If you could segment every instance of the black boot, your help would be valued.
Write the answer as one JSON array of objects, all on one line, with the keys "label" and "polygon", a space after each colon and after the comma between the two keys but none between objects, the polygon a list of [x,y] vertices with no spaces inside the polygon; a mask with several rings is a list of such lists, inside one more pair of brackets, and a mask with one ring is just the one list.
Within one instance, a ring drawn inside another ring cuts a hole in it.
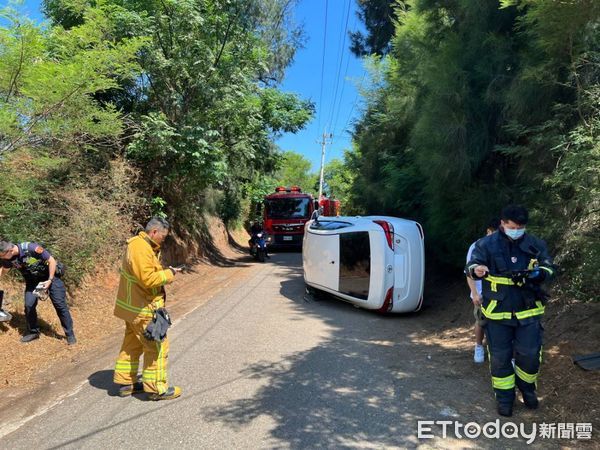
[{"label": "black boot", "polygon": [[539,402],[536,394],[535,391],[530,391],[526,392],[522,392],[522,395],[525,406],[530,409],[537,409],[539,405]]},{"label": "black boot", "polygon": [[31,333],[26,335],[21,338],[21,342],[26,343],[30,342],[36,339],[39,339],[39,333]]},{"label": "black boot", "polygon": [[498,403],[497,409],[499,415],[507,417],[511,417],[512,415],[512,404]]}]

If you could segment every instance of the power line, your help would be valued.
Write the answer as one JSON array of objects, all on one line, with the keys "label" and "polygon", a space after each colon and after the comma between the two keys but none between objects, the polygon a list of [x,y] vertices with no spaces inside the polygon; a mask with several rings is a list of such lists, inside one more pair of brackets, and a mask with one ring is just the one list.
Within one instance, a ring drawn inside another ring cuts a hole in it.
[{"label": "power line", "polygon": [[319,118],[318,123],[318,130],[320,130],[321,118],[322,114],[320,112],[322,108],[322,99],[324,80],[325,57],[326,53],[326,46],[327,26],[328,4],[328,0],[325,0],[325,12],[324,33],[323,44],[322,59],[321,76],[320,85],[319,106],[318,104],[319,111],[317,114]]},{"label": "power line", "polygon": [[348,24],[350,9],[350,0],[347,0],[347,7],[345,17],[345,26],[343,21],[344,15],[342,13],[342,20],[340,28],[341,35],[340,37],[341,45],[339,48],[338,55],[339,63],[337,67],[337,73],[334,82],[335,82],[334,95],[328,125],[331,127],[337,101],[337,96],[339,87],[340,79],[340,73],[343,62],[345,46],[347,27],[348,29]]},{"label": "power line", "polygon": [[[335,114],[335,118],[334,125],[331,131],[335,134],[337,130],[337,125],[339,117],[341,111],[341,107],[343,99],[343,96],[346,84],[346,79],[348,71],[351,58],[351,54],[349,51],[344,72],[342,88],[339,99],[337,109]],[[356,17],[354,20],[353,29],[356,24]],[[335,108],[335,103],[334,106]]]},{"label": "power line", "polygon": [[353,103],[349,113],[345,124],[341,131],[342,132],[344,132],[349,124],[352,116],[353,111],[357,103],[359,95],[360,95],[360,88],[361,90],[363,84],[366,77],[366,71],[365,71],[362,78],[358,88],[357,87],[357,92]]}]

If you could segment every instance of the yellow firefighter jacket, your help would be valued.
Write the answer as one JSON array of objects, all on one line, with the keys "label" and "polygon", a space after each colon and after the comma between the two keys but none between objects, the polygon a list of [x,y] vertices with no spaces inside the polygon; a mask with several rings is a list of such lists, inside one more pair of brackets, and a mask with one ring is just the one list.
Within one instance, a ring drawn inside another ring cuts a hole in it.
[{"label": "yellow firefighter jacket", "polygon": [[139,235],[128,240],[126,253],[123,258],[120,273],[120,280],[114,314],[124,320],[130,322],[139,317],[151,318],[154,310],[164,306],[164,290],[163,286],[173,281],[174,275],[170,269],[164,270],[159,260],[159,246],[144,232],[140,232]]}]

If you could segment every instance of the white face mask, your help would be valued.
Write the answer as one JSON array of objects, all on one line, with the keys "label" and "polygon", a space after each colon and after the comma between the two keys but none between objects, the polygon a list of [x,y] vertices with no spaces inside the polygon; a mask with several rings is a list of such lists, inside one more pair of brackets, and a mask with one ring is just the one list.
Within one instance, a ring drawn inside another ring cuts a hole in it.
[{"label": "white face mask", "polygon": [[506,229],[505,227],[504,231],[507,236],[513,240],[516,240],[522,237],[525,233],[525,228],[519,229]]}]

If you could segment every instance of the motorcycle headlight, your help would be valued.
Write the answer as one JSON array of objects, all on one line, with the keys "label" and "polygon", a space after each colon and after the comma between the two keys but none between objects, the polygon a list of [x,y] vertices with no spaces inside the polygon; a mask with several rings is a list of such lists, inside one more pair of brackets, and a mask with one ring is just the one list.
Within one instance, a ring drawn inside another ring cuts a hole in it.
[{"label": "motorcycle headlight", "polygon": [[258,238],[262,238],[263,234],[262,233],[258,233],[257,236]]}]

